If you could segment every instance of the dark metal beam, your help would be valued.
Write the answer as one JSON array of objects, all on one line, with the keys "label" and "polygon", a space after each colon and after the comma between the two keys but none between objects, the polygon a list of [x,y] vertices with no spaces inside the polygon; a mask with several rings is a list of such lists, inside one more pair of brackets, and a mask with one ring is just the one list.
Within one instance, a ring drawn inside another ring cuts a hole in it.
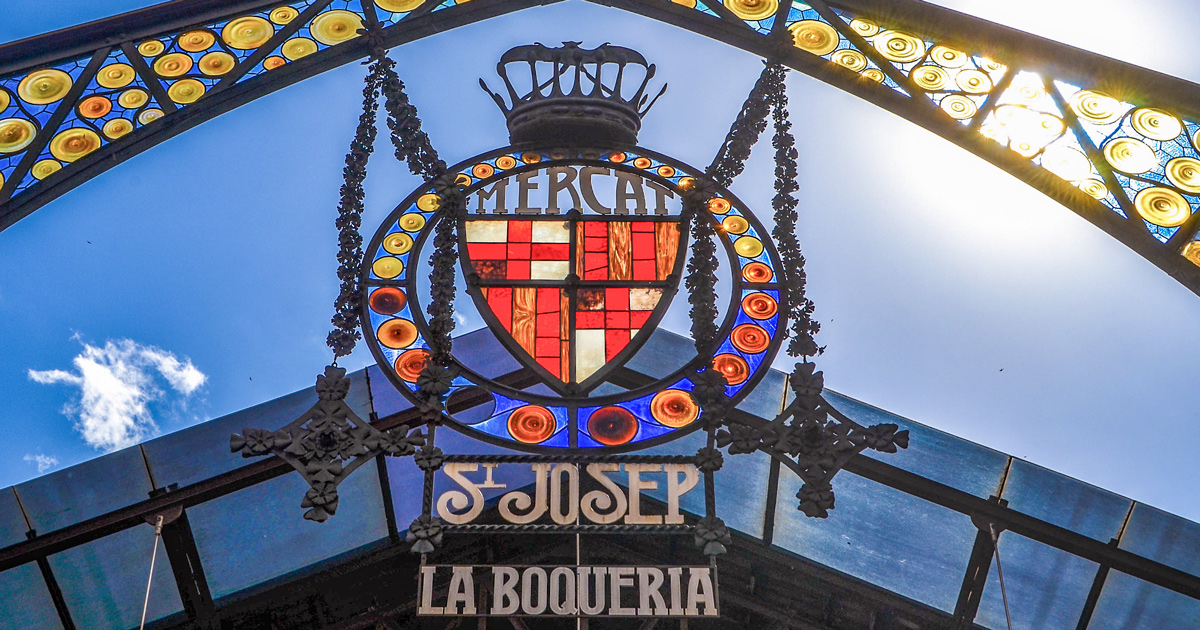
[{"label": "dark metal beam", "polygon": [[[39,557],[36,562],[50,595],[61,624],[65,630],[75,630],[75,625],[58,583],[46,557]],[[29,540],[35,540],[36,532],[32,530],[26,533]]]},{"label": "dark metal beam", "polygon": [[976,616],[990,569],[991,562],[995,548],[989,532],[978,529],[953,615],[956,629],[963,630],[971,627]]},{"label": "dark metal beam", "polygon": [[186,615],[201,628],[210,628],[217,622],[216,609],[202,565],[192,530],[185,511],[181,511],[179,518],[163,525],[162,539]]}]

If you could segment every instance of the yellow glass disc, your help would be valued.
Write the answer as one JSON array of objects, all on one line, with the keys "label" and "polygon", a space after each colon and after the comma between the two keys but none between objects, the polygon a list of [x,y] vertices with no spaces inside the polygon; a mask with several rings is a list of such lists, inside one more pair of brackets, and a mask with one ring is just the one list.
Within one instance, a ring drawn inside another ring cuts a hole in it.
[{"label": "yellow glass disc", "polygon": [[281,48],[281,52],[284,57],[293,61],[301,58],[318,51],[317,43],[309,38],[299,37],[290,39],[283,44]]},{"label": "yellow glass disc", "polygon": [[101,139],[93,130],[85,128],[72,128],[59,133],[50,141],[50,152],[56,158],[65,162],[72,162],[87,155],[100,147]]},{"label": "yellow glass disc", "polygon": [[161,41],[155,40],[148,40],[138,44],[137,49],[139,53],[146,57],[153,57],[161,53],[165,50],[165,46]]},{"label": "yellow glass disc", "polygon": [[633,164],[636,168],[645,169],[649,168],[652,164],[652,161],[650,159],[643,157],[639,157],[634,159]]},{"label": "yellow glass disc", "polygon": [[982,94],[990,92],[993,86],[991,79],[985,73],[978,70],[970,69],[965,69],[958,72],[955,78],[955,83],[965,92],[972,94]]},{"label": "yellow glass disc", "polygon": [[395,13],[412,11],[421,5],[424,0],[375,0],[375,4],[381,9]]},{"label": "yellow glass disc", "polygon": [[676,389],[668,389],[655,394],[651,402],[650,407],[652,417],[663,425],[676,428],[686,426],[696,420],[699,415],[700,409],[688,392]]},{"label": "yellow glass disc", "polygon": [[116,63],[102,67],[98,73],[96,79],[98,84],[102,87],[109,89],[118,89],[130,84],[134,79],[136,74],[132,66],[122,63]]},{"label": "yellow glass disc", "polygon": [[1166,173],[1168,180],[1178,188],[1189,193],[1200,193],[1200,160],[1189,157],[1178,157],[1167,162]]},{"label": "yellow glass disc", "polygon": [[676,4],[690,8],[696,8],[696,0],[670,0],[675,4]]},{"label": "yellow glass disc", "polygon": [[953,118],[960,120],[965,120],[974,117],[977,112],[977,104],[969,98],[960,94],[953,94],[947,96],[941,101],[940,106],[945,112]]},{"label": "yellow glass disc", "polygon": [[755,258],[763,252],[763,244],[759,239],[749,236],[744,236],[735,241],[734,246],[734,250],[740,256],[748,258]]},{"label": "yellow glass disc", "polygon": [[128,134],[133,130],[133,126],[130,120],[122,118],[117,118],[106,122],[102,129],[104,135],[111,139],[116,139]]},{"label": "yellow glass disc", "polygon": [[866,69],[868,65],[867,58],[861,52],[851,49],[836,50],[831,56],[830,60],[854,72],[860,72]]},{"label": "yellow glass disc", "polygon": [[274,70],[287,64],[287,60],[279,56],[273,55],[266,58],[263,62],[263,67],[267,70]]},{"label": "yellow glass disc", "polygon": [[939,91],[944,90],[949,83],[950,78],[948,73],[941,67],[929,65],[925,65],[915,68],[912,72],[910,77],[918,87],[928,91]]},{"label": "yellow glass disc", "polygon": [[[522,162],[529,164],[533,164],[541,162],[542,158],[541,154],[534,152],[526,152],[521,155]],[[622,156],[621,163],[625,160],[624,154],[618,154]],[[619,161],[614,159],[613,161]]]},{"label": "yellow glass disc", "polygon": [[1158,166],[1158,160],[1153,150],[1143,142],[1133,138],[1123,137],[1114,139],[1104,146],[1103,152],[1107,161],[1116,169],[1129,174],[1140,174],[1152,170]]},{"label": "yellow glass disc", "polygon": [[426,221],[423,215],[416,213],[407,213],[398,220],[398,224],[400,228],[408,232],[416,232],[422,229],[425,225]]},{"label": "yellow glass disc", "polygon": [[723,198],[717,197],[708,200],[707,207],[710,212],[714,214],[724,214],[728,212],[731,207],[731,205],[729,201]]},{"label": "yellow glass disc", "polygon": [[1091,174],[1091,163],[1083,153],[1071,147],[1059,146],[1051,146],[1044,151],[1041,161],[1042,167],[1068,181],[1076,181],[1088,178]]},{"label": "yellow glass disc", "polygon": [[276,24],[281,25],[288,24],[300,14],[298,10],[289,6],[283,6],[272,10],[268,16],[270,21]]},{"label": "yellow glass disc", "polygon": [[884,81],[885,77],[884,73],[880,70],[876,68],[870,68],[862,72],[862,76],[866,79],[873,81],[877,83],[881,83]]},{"label": "yellow glass disc", "polygon": [[1183,132],[1183,126],[1180,120],[1174,116],[1164,111],[1151,108],[1141,108],[1134,111],[1130,118],[1130,122],[1136,131],[1153,140],[1166,141],[1176,138]]},{"label": "yellow glass disc", "polygon": [[1095,124],[1109,124],[1120,119],[1122,113],[1122,103],[1116,99],[1095,91],[1082,90],[1072,95],[1069,101],[1070,107],[1081,120]]},{"label": "yellow glass disc", "polygon": [[8,107],[11,101],[10,97],[7,91],[3,90],[0,90],[0,111],[2,111]]},{"label": "yellow glass disc", "polygon": [[148,100],[148,94],[143,90],[137,88],[133,88],[123,92],[118,98],[118,104],[127,109],[135,109],[145,104]]},{"label": "yellow glass disc", "polygon": [[338,9],[324,12],[315,18],[309,26],[310,33],[318,41],[327,45],[333,45],[358,37],[357,31],[363,27],[360,16],[347,10]]},{"label": "yellow glass disc", "polygon": [[496,159],[496,167],[503,170],[507,170],[516,167],[516,162],[515,158],[508,156],[502,156]]},{"label": "yellow glass disc", "polygon": [[495,170],[491,165],[484,163],[478,163],[471,169],[472,175],[478,178],[484,179],[494,174]]},{"label": "yellow glass disc", "polygon": [[63,166],[58,161],[50,159],[43,159],[34,164],[31,169],[31,173],[36,179],[41,180],[60,170]]},{"label": "yellow glass disc", "polygon": [[1108,190],[1106,185],[1101,181],[1094,179],[1087,179],[1077,183],[1077,186],[1084,192],[1098,200],[1102,200],[1108,197]]},{"label": "yellow glass disc", "polygon": [[455,178],[455,185],[462,187],[468,186],[473,182],[470,176],[464,173],[458,173]]},{"label": "yellow glass disc", "polygon": [[72,84],[72,79],[67,73],[56,69],[43,69],[32,72],[20,81],[17,90],[18,96],[26,102],[35,105],[43,105],[55,102],[63,98],[69,90]]},{"label": "yellow glass disc", "polygon": [[372,270],[379,278],[390,279],[399,276],[403,271],[404,267],[403,263],[400,259],[390,256],[385,256],[375,260],[372,266]]},{"label": "yellow glass disc", "polygon": [[1187,244],[1182,251],[1183,256],[1196,265],[1200,266],[1200,242],[1193,241]]},{"label": "yellow glass disc", "polygon": [[875,23],[869,20],[858,18],[851,20],[849,25],[854,31],[864,38],[871,37],[879,33],[880,27]]},{"label": "yellow glass disc", "polygon": [[205,85],[196,79],[189,78],[178,81],[171,85],[167,92],[172,101],[182,104],[188,104],[193,103],[205,94]]},{"label": "yellow glass disc", "polygon": [[673,177],[675,174],[675,170],[673,167],[666,165],[662,165],[657,169],[657,173],[661,176],[667,178]]},{"label": "yellow glass disc", "polygon": [[749,229],[749,223],[744,217],[733,215],[725,218],[722,223],[722,226],[725,231],[734,234],[741,234],[745,232]]},{"label": "yellow glass disc", "polygon": [[193,61],[191,57],[183,53],[170,53],[157,59],[153,66],[154,71],[160,75],[166,77],[176,77],[181,76],[190,71],[193,65]]},{"label": "yellow glass disc", "polygon": [[93,119],[102,117],[109,113],[112,109],[112,102],[107,97],[101,96],[93,96],[85,99],[78,104],[78,112],[82,117]]},{"label": "yellow glass disc", "polygon": [[796,47],[816,55],[824,55],[834,51],[839,43],[839,37],[835,29],[826,23],[815,20],[802,20],[787,26],[793,37],[793,42]]},{"label": "yellow glass disc", "polygon": [[926,46],[924,41],[911,35],[895,31],[886,31],[877,36],[872,43],[876,49],[886,58],[892,61],[904,63],[915,61],[919,59],[925,54]]},{"label": "yellow glass disc", "polygon": [[162,117],[164,114],[162,110],[155,108],[150,108],[139,113],[137,119],[139,123],[146,124]]},{"label": "yellow glass disc", "polygon": [[37,129],[33,123],[27,120],[15,118],[0,120],[0,153],[12,153],[24,149],[32,142],[36,135]]},{"label": "yellow glass disc", "polygon": [[958,50],[942,45],[938,45],[933,48],[930,55],[933,60],[940,65],[947,68],[957,68],[963,66],[968,61],[968,56],[964,53]]},{"label": "yellow glass disc", "polygon": [[774,15],[778,9],[778,0],[724,0],[724,5],[737,16],[742,19],[753,21],[765,19]]},{"label": "yellow glass disc", "polygon": [[223,51],[214,51],[206,54],[200,59],[197,65],[201,72],[207,76],[218,76],[226,74],[233,69],[236,64],[236,59],[230,54]]},{"label": "yellow glass disc", "polygon": [[684,191],[691,190],[695,186],[696,182],[695,177],[681,177],[678,183],[678,188]]},{"label": "yellow glass disc", "polygon": [[182,34],[178,40],[178,44],[181,49],[188,52],[198,52],[206,50],[215,43],[215,35],[208,31],[204,30],[195,30]]},{"label": "yellow glass disc", "polygon": [[230,21],[222,28],[221,37],[231,47],[242,50],[249,50],[257,48],[267,42],[274,33],[274,28],[267,20],[256,16],[243,16]]},{"label": "yellow glass disc", "polygon": [[1145,188],[1137,194],[1134,200],[1135,208],[1142,217],[1152,224],[1164,227],[1176,227],[1183,224],[1190,217],[1191,209],[1185,198],[1173,189],[1161,187]]},{"label": "yellow glass disc", "polygon": [[404,233],[393,233],[386,236],[383,241],[383,248],[388,252],[394,254],[403,254],[411,250],[413,243],[412,237]]},{"label": "yellow glass disc", "polygon": [[416,204],[419,209],[425,212],[431,212],[436,210],[439,208],[441,199],[438,195],[430,193],[419,197]]}]

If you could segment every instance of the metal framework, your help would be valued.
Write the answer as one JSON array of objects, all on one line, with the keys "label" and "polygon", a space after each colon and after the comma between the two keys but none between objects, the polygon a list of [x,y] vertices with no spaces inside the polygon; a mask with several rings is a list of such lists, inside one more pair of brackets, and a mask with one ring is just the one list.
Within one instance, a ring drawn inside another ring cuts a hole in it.
[{"label": "metal framework", "polygon": [[[784,64],[885,108],[971,151],[1055,199],[1155,264],[1194,292],[1200,293],[1200,213],[1200,156],[1194,139],[1200,114],[1200,86],[913,0],[814,0],[810,3],[700,0],[694,7],[657,0],[592,0],[679,26]],[[0,47],[0,176],[0,230],[70,189],[135,154],[204,121],[292,83],[368,55],[368,44],[354,35],[360,26],[381,25],[384,45],[394,47],[438,32],[554,0],[476,0],[463,4],[429,0],[407,12],[392,13],[360,0],[317,0],[294,2],[189,0],[142,10]]]}]

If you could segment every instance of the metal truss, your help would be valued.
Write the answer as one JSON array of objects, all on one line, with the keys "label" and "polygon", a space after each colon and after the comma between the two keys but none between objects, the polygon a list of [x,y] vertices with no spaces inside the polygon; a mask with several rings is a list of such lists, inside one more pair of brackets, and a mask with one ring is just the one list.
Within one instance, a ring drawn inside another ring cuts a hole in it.
[{"label": "metal truss", "polygon": [[[1196,148],[1200,103],[1198,85],[914,0],[814,0],[804,5],[790,1],[692,0],[693,6],[659,0],[591,0],[678,26],[786,65],[886,109],[974,153],[1063,204],[1200,295],[1200,153]],[[385,45],[394,47],[449,29],[556,0],[475,0],[462,4],[430,0],[405,13],[389,13],[367,0],[240,1],[181,0],[0,47],[0,229],[4,229],[74,187],[141,151],[233,108],[304,79],[368,55],[367,43],[352,33],[357,27],[380,27]],[[246,19],[260,30],[241,37],[231,23]]]}]

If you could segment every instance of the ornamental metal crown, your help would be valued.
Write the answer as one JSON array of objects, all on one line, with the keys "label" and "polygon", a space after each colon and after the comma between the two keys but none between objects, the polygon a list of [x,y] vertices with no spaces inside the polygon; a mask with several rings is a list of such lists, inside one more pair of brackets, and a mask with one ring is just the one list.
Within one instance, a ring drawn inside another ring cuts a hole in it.
[{"label": "ornamental metal crown", "polygon": [[[562,47],[550,48],[540,43],[515,47],[503,54],[497,66],[497,72],[507,88],[507,99],[490,90],[482,78],[479,82],[505,114],[512,144],[543,143],[566,145],[636,144],[642,118],[665,91],[665,83],[652,99],[646,90],[657,69],[639,53],[629,48],[605,44],[591,50],[580,48],[580,42],[564,42]],[[516,87],[508,72],[509,64],[527,64],[529,75],[527,87],[522,73],[516,74],[521,87]],[[642,78],[634,93],[628,97],[626,84],[636,80],[639,74]]]}]

